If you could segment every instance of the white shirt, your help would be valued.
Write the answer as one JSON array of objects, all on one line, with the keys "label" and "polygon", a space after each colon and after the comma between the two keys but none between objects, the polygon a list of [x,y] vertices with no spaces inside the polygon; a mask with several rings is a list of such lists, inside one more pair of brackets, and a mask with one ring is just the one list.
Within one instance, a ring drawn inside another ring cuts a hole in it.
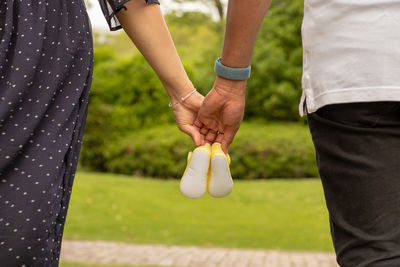
[{"label": "white shirt", "polygon": [[298,110],[301,117],[306,113],[303,107],[305,99],[308,113],[312,113],[324,105],[338,103],[384,101],[400,101],[400,0],[304,0],[304,15],[302,27],[303,58],[302,94]]}]

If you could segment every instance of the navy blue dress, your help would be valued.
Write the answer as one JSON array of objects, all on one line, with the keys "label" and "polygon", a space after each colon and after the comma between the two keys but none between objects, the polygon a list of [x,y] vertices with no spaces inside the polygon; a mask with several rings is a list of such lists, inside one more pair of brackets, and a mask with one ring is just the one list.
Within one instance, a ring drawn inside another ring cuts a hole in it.
[{"label": "navy blue dress", "polygon": [[0,0],[0,266],[58,266],[62,235],[83,135],[88,105],[89,90],[92,76],[93,57],[91,27],[83,0],[46,0],[28,1]]},{"label": "navy blue dress", "polygon": [[[64,226],[88,111],[89,95],[93,69],[93,50],[91,26],[83,0],[40,0],[30,1],[0,0],[0,266],[58,266]],[[127,1],[113,1],[99,0],[103,11],[111,30],[122,28],[115,16]]]}]

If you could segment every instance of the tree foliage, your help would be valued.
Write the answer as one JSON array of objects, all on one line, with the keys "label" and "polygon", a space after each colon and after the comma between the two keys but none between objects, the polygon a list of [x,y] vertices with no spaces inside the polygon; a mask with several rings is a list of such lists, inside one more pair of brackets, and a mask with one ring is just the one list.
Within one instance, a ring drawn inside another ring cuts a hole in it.
[{"label": "tree foliage", "polygon": [[224,13],[225,7],[223,1],[219,0],[175,0],[173,1],[178,3],[191,2],[199,2],[211,7],[217,11],[219,16],[220,21],[222,21],[224,19],[225,11]]},{"label": "tree foliage", "polygon": [[[106,154],[109,149],[110,144],[128,135],[132,136],[135,132],[161,124],[174,122],[172,113],[168,105],[169,99],[159,80],[143,57],[134,47],[121,29],[120,35],[106,36],[106,41],[96,42],[93,80],[89,102],[89,110],[83,145],[81,161],[85,166],[95,170],[105,171],[107,159]],[[303,2],[299,0],[276,0],[272,5],[263,23],[254,51],[252,61],[252,76],[248,82],[245,116],[245,120],[269,121],[274,120],[298,121],[304,124],[306,120],[298,116],[298,105],[301,93],[302,53],[300,32],[302,19]],[[197,12],[176,13],[172,12],[166,16],[166,20],[188,75],[198,90],[205,95],[213,85],[215,74],[213,69],[215,60],[221,53],[223,36],[221,32],[221,23],[212,20],[210,16]],[[96,40],[104,37],[95,36]]]},{"label": "tree foliage", "polygon": [[298,105],[301,94],[302,54],[301,27],[303,11],[303,1],[297,0],[293,1],[283,0],[273,2],[273,3],[264,20],[254,51],[252,59],[252,76],[248,84],[248,104],[246,110],[246,118],[261,117],[276,120],[301,120],[298,114]]}]

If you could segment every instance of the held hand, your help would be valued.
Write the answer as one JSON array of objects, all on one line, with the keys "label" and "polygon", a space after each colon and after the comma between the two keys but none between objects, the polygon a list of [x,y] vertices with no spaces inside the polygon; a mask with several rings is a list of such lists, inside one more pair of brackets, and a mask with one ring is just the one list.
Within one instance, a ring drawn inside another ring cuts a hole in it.
[{"label": "held hand", "polygon": [[211,91],[206,96],[196,118],[194,126],[200,128],[200,134],[205,137],[205,143],[221,142],[223,151],[226,153],[228,152],[228,147],[231,143],[235,135],[239,128],[244,116],[245,100],[246,81],[234,81],[225,79],[217,76],[217,78]]},{"label": "held hand", "polygon": [[[181,131],[191,136],[194,142],[197,146],[204,144],[205,135],[200,134],[200,127],[195,126],[194,123],[196,117],[204,98],[205,97],[196,91],[195,93],[188,98],[183,102],[172,107],[174,116],[178,127]],[[172,100],[172,104],[176,102],[175,100]]]}]

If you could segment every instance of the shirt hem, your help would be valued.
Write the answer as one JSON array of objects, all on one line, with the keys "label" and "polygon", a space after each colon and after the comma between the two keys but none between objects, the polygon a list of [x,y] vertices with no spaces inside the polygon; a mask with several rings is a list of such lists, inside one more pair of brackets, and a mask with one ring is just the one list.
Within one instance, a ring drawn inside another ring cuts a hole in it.
[{"label": "shirt hem", "polygon": [[[312,113],[316,111],[320,108],[326,105],[331,104],[347,103],[356,102],[367,102],[390,101],[400,101],[400,86],[389,86],[385,87],[371,87],[353,88],[349,88],[337,89],[325,92],[321,94],[314,98],[311,97],[306,94],[306,90],[303,89],[302,94],[299,105],[299,114],[302,118],[306,114]],[[397,91],[397,95],[393,93]],[[306,108],[304,107],[306,104]]]}]

